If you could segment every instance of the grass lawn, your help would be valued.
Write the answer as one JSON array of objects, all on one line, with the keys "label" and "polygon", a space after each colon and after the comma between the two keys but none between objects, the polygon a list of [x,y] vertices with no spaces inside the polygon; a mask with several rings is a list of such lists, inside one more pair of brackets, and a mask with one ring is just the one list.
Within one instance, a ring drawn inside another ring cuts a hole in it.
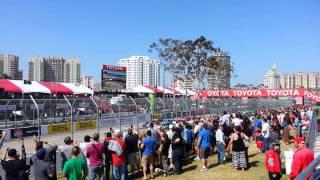
[{"label": "grass lawn", "polygon": [[[181,176],[169,176],[165,178],[159,175],[156,179],[175,180],[179,179],[188,180],[205,180],[224,179],[228,179],[233,180],[231,179],[244,180],[260,180],[268,179],[267,173],[265,167],[265,154],[257,154],[255,143],[252,142],[249,149],[249,160],[251,168],[245,171],[238,171],[234,170],[230,162],[224,165],[217,166],[217,154],[212,155],[209,159],[210,169],[206,172],[199,172],[202,165],[200,161],[194,162],[188,165],[183,168],[184,172]],[[282,145],[281,150],[283,151],[289,148],[292,148],[292,146],[284,147],[286,146]],[[283,175],[282,179],[288,179],[287,175]],[[284,168],[284,163],[281,167]]]}]

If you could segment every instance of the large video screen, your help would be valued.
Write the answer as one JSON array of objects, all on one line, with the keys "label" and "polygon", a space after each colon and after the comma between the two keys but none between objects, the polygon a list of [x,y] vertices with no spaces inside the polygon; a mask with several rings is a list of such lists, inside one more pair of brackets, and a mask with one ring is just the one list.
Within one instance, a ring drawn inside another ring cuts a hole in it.
[{"label": "large video screen", "polygon": [[102,82],[101,80],[102,85],[102,89],[111,92],[113,92],[121,90],[126,89],[126,67],[118,66],[114,66],[104,65],[103,67],[101,77],[102,75]]}]

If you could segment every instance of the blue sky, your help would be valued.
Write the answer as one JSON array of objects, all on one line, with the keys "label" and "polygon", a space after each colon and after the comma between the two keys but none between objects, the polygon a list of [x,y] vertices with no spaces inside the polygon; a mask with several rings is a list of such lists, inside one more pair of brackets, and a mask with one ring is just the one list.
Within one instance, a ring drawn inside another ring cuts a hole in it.
[{"label": "blue sky", "polygon": [[270,0],[266,1],[248,0],[225,0],[221,1],[207,0],[135,0],[99,0],[95,1],[79,0],[68,1],[62,0],[32,0],[28,1],[10,0],[0,0],[0,53],[9,53],[19,55],[22,67],[26,78],[28,57],[34,55],[49,56],[80,57],[82,74],[89,74],[94,76],[96,81],[100,79],[100,69],[103,64],[117,64],[120,58],[135,55],[148,55],[156,59],[157,55],[148,52],[148,45],[162,37],[167,37],[181,39],[194,39],[202,34],[215,42],[216,46],[230,53],[232,60],[235,64],[237,78],[233,78],[232,83],[261,83],[267,70],[276,62],[280,72],[313,71],[320,71],[320,1],[316,0],[299,1],[295,0]]}]

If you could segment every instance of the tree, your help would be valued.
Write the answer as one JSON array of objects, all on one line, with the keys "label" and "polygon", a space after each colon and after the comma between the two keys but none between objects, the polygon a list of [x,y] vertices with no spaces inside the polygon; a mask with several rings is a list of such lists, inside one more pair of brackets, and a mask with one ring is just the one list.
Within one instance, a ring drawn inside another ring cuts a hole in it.
[{"label": "tree", "polygon": [[208,69],[208,62],[209,58],[213,56],[219,50],[214,47],[214,43],[203,36],[201,36],[194,40],[189,40],[183,41],[169,38],[167,39],[160,38],[158,43],[154,42],[150,45],[150,52],[155,51],[158,53],[159,58],[164,60],[165,64],[165,69],[171,73],[175,80],[182,79],[196,79],[196,88],[198,91],[201,87],[201,85],[204,87],[207,81]]}]

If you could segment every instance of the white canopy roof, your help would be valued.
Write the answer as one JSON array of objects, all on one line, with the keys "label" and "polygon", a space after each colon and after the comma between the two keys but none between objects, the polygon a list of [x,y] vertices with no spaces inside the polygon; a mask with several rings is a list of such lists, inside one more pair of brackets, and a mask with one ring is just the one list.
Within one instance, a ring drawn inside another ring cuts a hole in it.
[{"label": "white canopy roof", "polygon": [[93,90],[90,89],[80,84],[63,83],[62,83],[61,84],[68,88],[72,90],[74,94],[93,94]]},{"label": "white canopy roof", "polygon": [[39,83],[35,81],[31,81],[31,84],[24,84],[24,81],[20,80],[8,80],[11,82],[15,85],[21,89],[22,93],[42,93],[49,94],[52,92],[49,89]]}]

